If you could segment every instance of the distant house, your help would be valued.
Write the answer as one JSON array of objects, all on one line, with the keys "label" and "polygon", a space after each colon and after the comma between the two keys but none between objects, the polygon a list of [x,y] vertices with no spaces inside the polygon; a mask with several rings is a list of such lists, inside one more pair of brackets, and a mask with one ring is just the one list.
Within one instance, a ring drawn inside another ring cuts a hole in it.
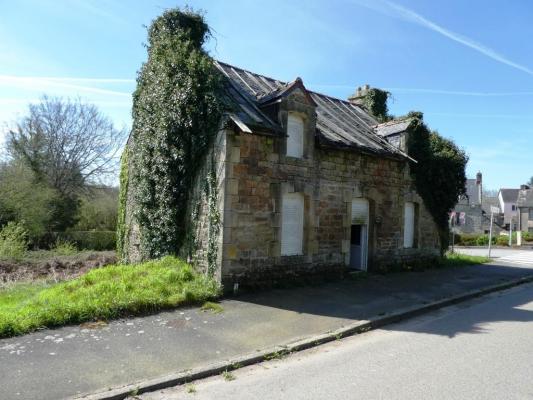
[{"label": "distant house", "polygon": [[518,230],[524,232],[528,232],[533,233],[533,189],[526,185],[522,185],[518,193],[517,203],[518,213]]},{"label": "distant house", "polygon": [[498,195],[499,205],[500,209],[503,214],[503,223],[507,231],[511,228],[511,222],[513,223],[512,228],[514,232],[517,228],[518,224],[517,215],[518,217],[517,208],[517,202],[519,191],[519,189],[500,189]]},{"label": "distant house", "polygon": [[488,233],[490,228],[490,221],[483,208],[483,196],[482,173],[478,172],[475,179],[467,179],[465,185],[465,194],[459,199],[458,203],[454,209],[454,217],[456,218],[454,222],[456,233],[479,234]]}]

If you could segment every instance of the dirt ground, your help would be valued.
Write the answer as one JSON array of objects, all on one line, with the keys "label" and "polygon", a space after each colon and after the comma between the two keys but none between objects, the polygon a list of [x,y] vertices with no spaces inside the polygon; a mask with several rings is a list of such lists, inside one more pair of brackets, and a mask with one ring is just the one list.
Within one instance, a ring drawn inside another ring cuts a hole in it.
[{"label": "dirt ground", "polygon": [[83,274],[92,269],[111,264],[116,263],[117,259],[114,251],[86,251],[67,256],[62,256],[41,252],[37,254],[30,254],[22,260],[18,261],[8,260],[0,260],[0,286],[16,282],[25,281],[41,280],[60,281],[73,278]]}]

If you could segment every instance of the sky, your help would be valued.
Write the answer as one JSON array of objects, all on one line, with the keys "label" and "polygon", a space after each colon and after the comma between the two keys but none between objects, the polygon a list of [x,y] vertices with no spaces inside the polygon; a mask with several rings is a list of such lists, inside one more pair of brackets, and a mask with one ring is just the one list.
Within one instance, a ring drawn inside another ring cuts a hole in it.
[{"label": "sky", "polygon": [[422,111],[429,127],[452,139],[470,156],[467,172],[468,177],[474,177],[477,171],[482,171],[485,188],[517,187],[533,176],[533,58],[533,2],[526,0],[489,1],[483,0],[308,0],[304,1],[286,0],[191,0],[187,1],[139,0],[0,0],[0,142],[10,126],[26,112],[28,103],[37,102],[42,95],[76,97],[95,104],[120,127],[131,127],[131,94],[135,88],[136,73],[146,58],[146,25],[167,8],[186,5],[204,11],[214,37],[207,45],[208,52],[216,59],[287,82],[301,76],[306,88],[345,99],[359,86],[366,84],[390,91],[389,109],[393,115],[402,115],[412,110]]}]

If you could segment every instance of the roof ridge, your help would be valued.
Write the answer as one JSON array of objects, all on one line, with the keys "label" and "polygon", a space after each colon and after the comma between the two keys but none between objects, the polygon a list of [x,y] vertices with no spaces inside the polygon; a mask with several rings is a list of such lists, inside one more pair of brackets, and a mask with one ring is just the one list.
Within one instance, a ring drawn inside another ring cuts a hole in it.
[{"label": "roof ridge", "polygon": [[[236,66],[232,64],[214,59],[219,63],[235,69],[262,77],[270,80],[279,82],[284,85],[288,84],[295,81],[298,77],[291,81],[284,81],[258,73]],[[306,87],[306,90],[310,93],[312,93],[320,96],[327,97],[331,99],[355,106],[359,108],[363,108],[362,107],[351,102],[347,100],[336,97],[316,91],[310,90]]]}]

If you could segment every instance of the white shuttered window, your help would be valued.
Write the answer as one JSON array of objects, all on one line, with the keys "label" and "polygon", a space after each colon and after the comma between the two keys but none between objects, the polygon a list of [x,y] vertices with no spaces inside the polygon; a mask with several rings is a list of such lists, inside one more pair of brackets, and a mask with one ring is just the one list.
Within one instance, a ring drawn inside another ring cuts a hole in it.
[{"label": "white shuttered window", "polygon": [[304,126],[302,118],[294,114],[289,113],[288,118],[287,135],[288,133],[287,144],[287,156],[290,156],[299,158],[303,158],[303,140]]},{"label": "white shuttered window", "polygon": [[414,203],[410,202],[405,202],[404,223],[404,248],[412,248],[414,245],[415,221],[415,207]]},{"label": "white shuttered window", "polygon": [[288,193],[283,196],[281,233],[281,255],[303,255],[304,220],[304,196],[300,193]]}]

